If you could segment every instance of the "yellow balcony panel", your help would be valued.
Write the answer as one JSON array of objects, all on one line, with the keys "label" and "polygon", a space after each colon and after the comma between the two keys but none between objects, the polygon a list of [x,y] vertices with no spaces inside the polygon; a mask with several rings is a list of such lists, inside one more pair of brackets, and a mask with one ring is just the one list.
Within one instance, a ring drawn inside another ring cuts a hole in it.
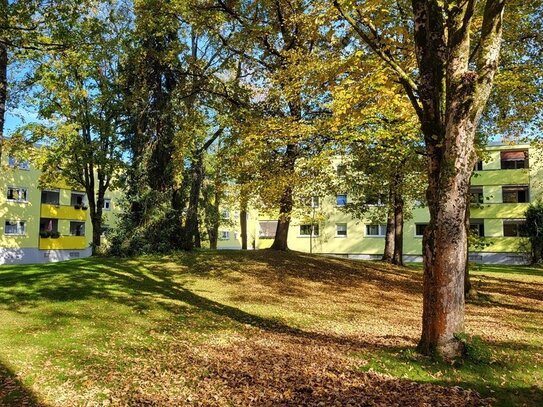
[{"label": "yellow balcony panel", "polygon": [[471,206],[470,211],[470,218],[490,218],[513,219],[525,218],[525,213],[530,204],[528,203],[497,203],[495,204],[483,204],[479,206]]},{"label": "yellow balcony panel", "polygon": [[76,250],[85,249],[87,246],[87,242],[85,236],[62,236],[58,238],[39,238],[39,250]]},{"label": "yellow balcony panel", "polygon": [[44,218],[67,219],[85,221],[87,218],[88,210],[76,209],[73,206],[63,205],[41,204],[41,217]]},{"label": "yellow balcony panel", "polygon": [[484,239],[486,244],[483,248],[477,247],[473,247],[469,250],[480,252],[489,252],[514,253],[521,252],[526,253],[529,249],[529,241],[527,238],[519,237],[488,237]]},{"label": "yellow balcony panel", "polygon": [[474,186],[508,185],[525,185],[529,184],[529,169],[509,169],[505,170],[499,169],[494,170],[476,171],[471,179],[471,185]]}]

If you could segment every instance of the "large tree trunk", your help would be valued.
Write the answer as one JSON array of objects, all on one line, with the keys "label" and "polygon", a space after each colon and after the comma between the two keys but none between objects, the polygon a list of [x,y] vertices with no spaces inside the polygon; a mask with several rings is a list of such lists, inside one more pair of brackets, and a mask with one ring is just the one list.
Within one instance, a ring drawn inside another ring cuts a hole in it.
[{"label": "large tree trunk", "polygon": [[220,193],[215,188],[215,193],[214,200],[213,209],[212,213],[208,214],[207,230],[209,235],[210,247],[212,250],[216,250],[218,245],[218,237],[220,222],[220,217],[219,213],[220,207]]},{"label": "large tree trunk", "polygon": [[248,246],[247,222],[247,214],[248,216],[247,207],[247,203],[243,199],[242,203],[242,207],[240,211],[240,222],[241,234],[242,250],[247,250]]},{"label": "large tree trunk", "polygon": [[470,24],[474,14],[476,2],[464,2],[454,10],[445,9],[441,3],[413,0],[416,49],[420,74],[418,88],[420,103],[414,105],[421,120],[428,158],[428,182],[427,197],[430,214],[430,221],[423,238],[424,274],[423,329],[418,349],[426,354],[437,353],[446,358],[453,358],[463,355],[463,345],[455,335],[464,331],[464,282],[468,249],[467,245],[466,214],[471,175],[476,161],[475,146],[475,132],[491,90],[500,48],[504,0],[486,0],[475,72],[470,69]]},{"label": "large tree trunk", "polygon": [[394,201],[394,247],[393,258],[392,263],[396,265],[403,265],[403,232],[404,218],[403,214],[404,210],[404,201],[400,191],[397,190],[395,194]]},{"label": "large tree trunk", "polygon": [[198,233],[198,207],[200,195],[200,192],[203,180],[203,158],[200,153],[195,159],[191,171],[191,177],[192,177],[190,194],[189,199],[189,205],[187,211],[184,232],[184,236],[181,244],[183,250],[189,251],[193,249],[195,245],[195,239]]},{"label": "large tree trunk", "polygon": [[391,182],[389,186],[389,191],[387,219],[387,223],[385,239],[385,246],[382,258],[382,261],[391,263],[393,259],[394,253],[395,230],[394,203],[393,182]]},{"label": "large tree trunk", "polygon": [[283,194],[280,204],[280,209],[278,221],[274,241],[270,249],[284,251],[288,250],[288,234],[290,223],[291,217],[291,213],[293,206],[292,188],[287,187]]},{"label": "large tree trunk", "polygon": [[105,190],[99,187],[95,197],[94,186],[94,181],[91,185],[87,186],[86,190],[88,205],[92,227],[92,255],[96,254],[101,245],[102,223],[103,210]]},{"label": "large tree trunk", "polygon": [[402,66],[402,60],[390,48],[390,44],[382,42],[381,27],[376,27],[370,17],[363,13],[352,13],[344,11],[339,1],[335,0],[334,5],[363,41],[395,72],[419,119],[424,136],[428,160],[428,182],[427,197],[431,220],[423,237],[424,276],[423,327],[419,350],[426,354],[438,353],[445,357],[461,356],[462,347],[454,334],[464,330],[464,278],[467,255],[467,237],[465,220],[469,182],[476,158],[474,151],[474,135],[491,91],[500,53],[505,0],[485,0],[478,38],[476,46],[471,46],[472,22],[476,13],[477,1],[445,2],[422,0],[411,0],[413,15],[413,36],[418,68],[416,77]]},{"label": "large tree trunk", "polygon": [[[288,235],[291,217],[291,213],[293,208],[293,192],[292,187],[287,186],[284,190],[280,200],[279,215],[275,237],[271,249],[284,251],[288,250]],[[288,144],[284,158],[283,169],[286,173],[293,173],[295,168],[296,162],[298,155],[298,146],[295,144]]]},{"label": "large tree trunk", "polygon": [[[474,297],[477,295],[474,289],[472,292],[473,288],[471,282],[469,270],[470,269],[469,256],[469,238],[468,240],[468,249],[466,252],[466,260],[464,278],[464,294],[466,298],[470,297]],[[470,204],[471,202],[469,192],[468,192],[466,213],[465,216],[465,227],[468,234],[470,233]],[[471,179],[470,182],[471,185]]]},{"label": "large tree trunk", "polygon": [[[8,85],[7,80],[8,52],[6,44],[0,41],[0,159],[2,158],[4,139],[5,116],[7,99],[7,87]],[[8,0],[2,0],[0,3],[0,23],[4,26],[8,25]]]}]

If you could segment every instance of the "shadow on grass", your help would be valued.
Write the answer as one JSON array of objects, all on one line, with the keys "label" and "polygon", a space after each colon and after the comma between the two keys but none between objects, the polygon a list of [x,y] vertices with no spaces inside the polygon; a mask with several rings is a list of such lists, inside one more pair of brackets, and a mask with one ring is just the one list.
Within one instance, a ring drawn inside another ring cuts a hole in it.
[{"label": "shadow on grass", "polygon": [[[167,258],[151,258],[140,261],[130,261],[109,258],[80,260],[51,265],[1,267],[0,272],[0,308],[22,313],[26,312],[26,308],[46,302],[76,301],[90,299],[106,300],[129,306],[137,310],[161,307],[177,315],[187,312],[187,305],[225,320],[258,328],[268,332],[284,335],[304,341],[314,341],[328,345],[346,346],[352,352],[372,350],[391,358],[397,358],[393,354],[398,350],[391,345],[376,343],[375,338],[369,341],[357,338],[306,331],[289,325],[279,320],[262,317],[199,295],[188,289],[185,283],[175,280],[184,274],[227,279],[237,277],[228,275],[233,271],[251,274],[264,284],[274,287],[277,293],[286,292],[290,295],[299,295],[290,279],[303,279],[323,284],[321,289],[337,293],[348,287],[356,287],[363,283],[378,286],[383,292],[395,290],[405,293],[419,295],[421,291],[421,275],[397,268],[385,268],[381,263],[364,263],[292,253],[271,253],[262,251],[253,253],[201,252],[189,255],[178,255]],[[438,379],[418,379],[408,372],[395,372],[395,376],[400,377],[404,374],[416,381],[448,385],[464,385],[482,392],[485,396],[492,396],[492,392],[499,392],[500,399],[507,400],[509,396],[506,392],[519,393],[518,399],[531,398],[536,401],[543,398],[541,389],[525,389],[511,385],[499,388],[493,384],[482,388],[478,380],[442,381]],[[474,367],[468,373],[473,376],[493,373],[491,368],[487,366]],[[407,362],[412,365],[418,363],[421,369],[432,370],[426,362]],[[165,261],[177,264],[178,268],[172,270],[164,265]],[[489,302],[477,306],[504,306],[497,302]],[[522,288],[509,288],[513,295]],[[261,266],[257,268],[246,267],[256,263]],[[519,311],[529,311],[519,306]],[[396,338],[406,340],[401,335]]]},{"label": "shadow on grass", "polygon": [[[408,377],[412,380],[421,383],[429,383],[449,387],[453,385],[476,391],[484,397],[496,399],[492,404],[494,407],[517,406],[531,406],[538,407],[543,405],[543,389],[535,386],[527,387],[520,381],[503,380],[502,384],[497,384],[494,378],[502,376],[508,365],[502,361],[496,361],[492,363],[479,363],[468,359],[463,363],[451,370],[451,365],[418,354],[411,349],[405,348],[397,348],[377,352],[371,361],[360,370],[365,371],[374,371],[398,377]],[[522,345],[512,342],[501,342],[497,345],[510,351],[523,350],[536,351],[536,346]],[[461,374],[461,378],[455,377],[453,373]]]},{"label": "shadow on grass", "polygon": [[[357,349],[381,348],[385,345],[356,338],[306,331],[289,325],[279,320],[258,316],[239,309],[201,296],[189,290],[173,278],[176,274],[169,270],[161,268],[160,264],[133,262],[129,264],[118,259],[103,258],[99,261],[87,259],[53,265],[37,266],[26,272],[15,268],[3,268],[0,272],[0,307],[15,312],[25,312],[25,308],[44,301],[52,302],[75,301],[90,299],[108,300],[129,306],[138,311],[150,309],[157,306],[175,314],[185,313],[187,305],[222,318],[245,325],[249,325],[272,333],[289,335],[298,338]],[[208,262],[215,264],[217,260],[203,259],[201,254],[181,257],[188,260],[188,267],[192,272],[201,273]],[[392,336],[384,339],[393,340]],[[319,259],[311,258],[319,263]],[[402,335],[397,339],[405,339]],[[175,257],[176,262],[181,258]],[[214,272],[208,269],[207,273]]]},{"label": "shadow on grass", "polygon": [[13,372],[2,363],[0,361],[0,406],[11,406],[16,407],[20,406],[37,407],[46,407],[46,405],[38,400],[37,396],[20,381]]}]

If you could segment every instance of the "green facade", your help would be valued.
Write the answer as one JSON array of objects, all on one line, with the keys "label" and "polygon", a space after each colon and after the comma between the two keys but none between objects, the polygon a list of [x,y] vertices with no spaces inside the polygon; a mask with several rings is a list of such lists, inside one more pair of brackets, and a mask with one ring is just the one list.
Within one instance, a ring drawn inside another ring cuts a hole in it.
[{"label": "green facade", "polygon": [[[484,226],[481,231],[484,235],[480,245],[470,248],[470,256],[473,261],[492,263],[523,263],[527,261],[527,239],[520,236],[507,236],[515,226],[511,226],[507,229],[508,224],[522,222],[529,203],[541,197],[541,182],[543,178],[537,152],[526,145],[488,145],[487,150],[487,157],[482,164],[482,169],[474,172],[471,184],[474,192],[482,192],[482,202],[471,205],[470,216],[472,223],[480,223]],[[373,259],[381,257],[384,247],[384,236],[368,236],[366,225],[373,223],[366,220],[355,219],[336,205],[336,197],[321,198],[318,208],[307,208],[303,219],[294,218],[289,229],[289,248],[297,251],[339,255],[358,258]],[[420,261],[422,252],[422,237],[416,234],[417,225],[427,224],[429,220],[428,208],[418,207],[413,210],[409,220],[404,224],[404,253],[406,260]],[[252,210],[249,216],[248,223],[249,246],[258,249],[269,247],[273,241],[272,237],[263,238],[260,222],[275,220],[273,216],[264,215]],[[230,231],[229,239],[219,240],[219,248],[237,249],[241,247],[239,220],[234,216],[233,225],[221,229]],[[319,230],[317,236],[310,237],[301,233],[310,218],[314,218]],[[338,235],[337,229],[343,229],[346,224],[346,235]],[[518,202],[506,202],[514,200],[516,193]],[[525,155],[524,163],[518,158]],[[523,166],[529,168],[517,168]]]}]

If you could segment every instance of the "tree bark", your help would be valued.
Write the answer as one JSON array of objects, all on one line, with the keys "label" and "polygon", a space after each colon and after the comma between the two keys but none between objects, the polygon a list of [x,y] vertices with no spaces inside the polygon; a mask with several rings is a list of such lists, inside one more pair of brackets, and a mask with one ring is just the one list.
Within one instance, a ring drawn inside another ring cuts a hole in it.
[{"label": "tree bark", "polygon": [[461,356],[463,351],[462,345],[454,335],[464,330],[464,280],[467,255],[467,235],[465,219],[470,177],[476,160],[474,148],[476,130],[490,94],[498,64],[502,34],[505,0],[485,0],[478,45],[471,48],[472,23],[478,2],[473,0],[455,3],[423,0],[412,0],[413,22],[413,36],[418,69],[416,76],[402,66],[401,59],[397,59],[395,52],[402,53],[399,48],[391,51],[389,42],[382,41],[380,27],[375,27],[373,20],[363,13],[349,13],[335,0],[334,5],[368,47],[386,63],[403,87],[419,119],[425,142],[428,179],[427,197],[430,214],[430,222],[424,233],[423,244],[424,272],[423,329],[418,349],[425,354],[437,353],[446,358]]},{"label": "tree bark", "polygon": [[[476,292],[472,291],[472,287],[469,270],[470,269],[469,256],[469,238],[468,240],[468,249],[466,252],[466,257],[464,279],[464,294],[466,298],[472,296],[476,296]],[[465,217],[465,225],[466,231],[469,235],[470,229],[470,207],[471,199],[470,201],[469,190],[468,192],[467,203],[468,201]],[[470,182],[471,185],[471,179]]]},{"label": "tree bark", "polygon": [[215,199],[214,203],[215,207],[214,211],[216,215],[214,218],[210,228],[208,230],[209,237],[210,243],[210,249],[216,250],[218,245],[219,223],[220,223],[219,219],[220,201],[220,194],[217,192],[215,192]]},{"label": "tree bark", "polygon": [[490,93],[499,55],[504,0],[486,0],[476,71],[470,70],[470,24],[475,11],[475,2],[465,2],[454,11],[446,10],[439,2],[429,3],[423,0],[413,0],[416,51],[420,73],[418,91],[420,96],[419,114],[428,156],[428,182],[427,197],[430,213],[430,222],[423,237],[424,275],[423,328],[419,348],[425,354],[437,353],[448,359],[461,356],[463,352],[463,345],[454,334],[464,331],[464,297],[465,277],[468,246],[467,241],[466,218],[471,174],[477,158],[475,152],[475,132]]},{"label": "tree bark", "polygon": [[[278,222],[274,241],[271,247],[272,250],[277,250],[284,251],[288,250],[288,235],[291,217],[291,213],[293,208],[293,192],[292,187],[287,186],[283,192],[280,202]],[[295,144],[288,144],[286,151],[283,166],[285,173],[290,173],[294,172],[297,156],[298,158],[298,146]]]},{"label": "tree bark", "polygon": [[280,204],[280,209],[278,221],[274,241],[270,249],[284,251],[288,250],[288,234],[290,223],[291,217],[291,213],[293,206],[292,188],[287,187],[283,194]]},{"label": "tree bark", "polygon": [[248,216],[247,208],[247,204],[244,200],[242,203],[242,207],[240,211],[240,222],[241,234],[242,250],[247,250],[248,246],[247,222],[247,214]]},{"label": "tree bark", "polygon": [[382,261],[392,263],[393,258],[394,254],[394,248],[395,232],[394,228],[395,224],[394,211],[394,203],[393,182],[390,182],[389,187],[388,200],[387,223],[385,239],[385,246],[382,258]]},{"label": "tree bark", "polygon": [[[7,85],[8,87],[7,79],[8,57],[8,51],[7,46],[4,42],[0,41],[0,160],[2,157],[4,142],[5,118],[7,98]],[[9,5],[7,0],[2,0],[0,3],[0,23],[4,26],[8,26],[8,9]]]},{"label": "tree bark", "polygon": [[200,153],[193,162],[191,173],[191,187],[185,223],[183,239],[181,243],[182,249],[188,251],[192,250],[195,246],[195,238],[198,232],[198,207],[201,187],[203,180],[203,158]]},{"label": "tree bark", "polygon": [[394,249],[392,263],[396,265],[400,265],[403,266],[403,236],[404,214],[403,215],[404,207],[404,201],[401,193],[397,190],[395,194],[394,201]]}]

